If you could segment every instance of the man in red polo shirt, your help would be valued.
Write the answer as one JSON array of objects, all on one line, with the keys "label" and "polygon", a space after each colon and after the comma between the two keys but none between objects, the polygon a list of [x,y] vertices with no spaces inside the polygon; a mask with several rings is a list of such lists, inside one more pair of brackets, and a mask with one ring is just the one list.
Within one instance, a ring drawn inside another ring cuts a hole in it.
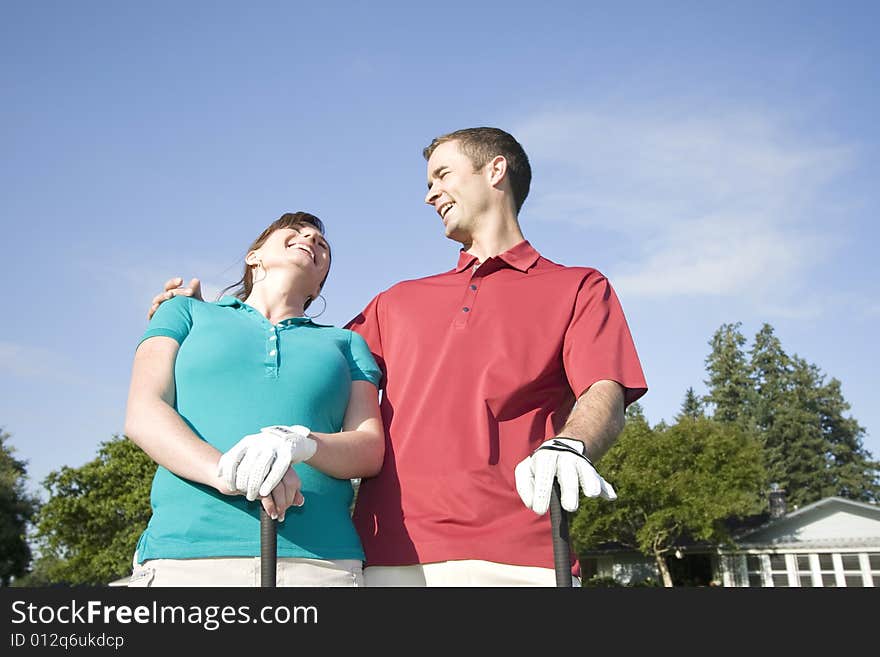
[{"label": "man in red polo shirt", "polygon": [[646,393],[646,383],[621,306],[608,280],[594,268],[562,266],[542,257],[522,235],[517,216],[530,188],[531,168],[523,148],[510,134],[495,128],[471,128],[438,137],[423,151],[427,161],[428,203],[436,210],[447,237],[462,244],[457,264],[448,272],[396,284],[376,297],[346,326],[364,336],[383,372],[381,411],[387,440],[385,461],[380,474],[361,482],[353,517],[366,553],[365,580],[368,586],[554,586],[555,578],[549,517],[546,513],[553,478],[560,480],[562,506],[571,512],[577,509],[579,492],[614,500],[615,492],[591,465],[612,445],[623,426],[625,407]]},{"label": "man in red polo shirt", "polygon": [[646,384],[623,312],[609,281],[594,268],[561,266],[542,257],[523,236],[517,217],[530,187],[531,171],[526,153],[512,136],[496,128],[472,128],[437,137],[425,150],[428,191],[425,201],[435,209],[447,236],[463,245],[453,270],[425,278],[401,282],[381,293],[347,327],[364,336],[384,373],[381,409],[387,439],[385,463],[379,475],[362,481],[353,517],[367,556],[365,578],[368,586],[429,585],[555,585],[548,504],[553,476],[560,478],[563,507],[572,512],[578,507],[578,491],[613,500],[615,493],[590,464],[609,448],[623,427],[625,406],[646,393]]}]

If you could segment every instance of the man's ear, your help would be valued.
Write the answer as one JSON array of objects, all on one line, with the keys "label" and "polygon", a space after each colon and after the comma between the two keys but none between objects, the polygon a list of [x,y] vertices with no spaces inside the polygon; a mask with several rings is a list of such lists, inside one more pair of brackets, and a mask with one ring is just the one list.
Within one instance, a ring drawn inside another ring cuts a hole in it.
[{"label": "man's ear", "polygon": [[497,186],[499,184],[505,179],[507,171],[507,162],[505,156],[497,155],[488,163],[487,163],[490,182],[493,186]]}]

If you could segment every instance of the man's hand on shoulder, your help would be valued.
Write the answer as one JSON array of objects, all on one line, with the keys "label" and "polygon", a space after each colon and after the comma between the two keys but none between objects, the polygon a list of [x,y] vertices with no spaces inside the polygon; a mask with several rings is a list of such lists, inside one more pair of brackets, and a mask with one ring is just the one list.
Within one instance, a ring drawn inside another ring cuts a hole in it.
[{"label": "man's hand on shoulder", "polygon": [[187,287],[183,287],[183,279],[180,277],[175,277],[166,281],[163,292],[154,297],[148,313],[148,320],[151,319],[161,303],[179,295],[192,297],[199,300],[203,301],[200,285],[200,280],[197,278],[192,278]]}]

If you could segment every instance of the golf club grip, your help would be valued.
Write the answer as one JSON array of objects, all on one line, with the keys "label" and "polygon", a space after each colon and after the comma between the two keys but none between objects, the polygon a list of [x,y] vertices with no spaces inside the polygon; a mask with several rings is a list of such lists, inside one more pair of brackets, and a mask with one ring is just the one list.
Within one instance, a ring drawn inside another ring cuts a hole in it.
[{"label": "golf club grip", "polygon": [[572,587],[572,580],[570,560],[569,534],[567,517],[561,506],[559,484],[554,479],[549,507],[551,522],[552,537],[556,583],[556,587]]},{"label": "golf club grip", "polygon": [[261,541],[261,588],[276,588],[277,537],[277,524],[267,513],[261,506],[260,537]]}]

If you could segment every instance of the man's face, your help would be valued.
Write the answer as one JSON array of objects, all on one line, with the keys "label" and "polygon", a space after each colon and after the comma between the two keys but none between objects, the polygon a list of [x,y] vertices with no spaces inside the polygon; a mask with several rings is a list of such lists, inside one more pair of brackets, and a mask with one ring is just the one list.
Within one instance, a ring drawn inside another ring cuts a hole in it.
[{"label": "man's face", "polygon": [[443,222],[447,237],[463,243],[470,243],[475,226],[476,218],[488,208],[490,185],[486,167],[475,173],[472,160],[460,150],[458,141],[451,141],[440,144],[432,153],[427,164],[427,176],[428,192],[424,201],[433,207]]}]

